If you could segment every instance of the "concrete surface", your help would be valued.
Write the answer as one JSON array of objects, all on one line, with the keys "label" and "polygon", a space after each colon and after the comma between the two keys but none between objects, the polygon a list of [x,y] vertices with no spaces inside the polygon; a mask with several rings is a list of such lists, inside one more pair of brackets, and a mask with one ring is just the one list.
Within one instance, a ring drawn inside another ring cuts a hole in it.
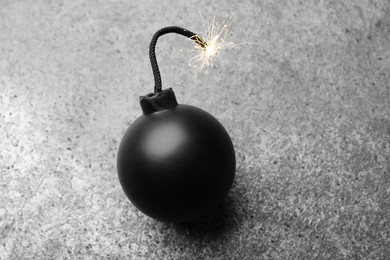
[{"label": "concrete surface", "polygon": [[[169,1],[21,1],[1,0],[0,8],[0,259],[386,259],[390,254],[390,1],[179,1],[175,4]],[[207,20],[216,15],[220,18],[232,12],[232,41],[248,44],[222,54],[212,69],[194,79],[186,61],[190,55],[185,50],[193,45],[181,36],[169,35],[159,41],[157,51],[164,87],[173,87],[180,102],[201,107],[216,116],[224,125],[233,138],[238,162],[235,184],[226,202],[214,213],[197,222],[185,225],[173,225],[152,220],[135,209],[122,192],[116,173],[116,151],[125,130],[141,113],[137,97],[153,91],[153,80],[148,58],[148,44],[154,32],[164,26],[177,25],[196,31],[202,31],[199,10]]]}]

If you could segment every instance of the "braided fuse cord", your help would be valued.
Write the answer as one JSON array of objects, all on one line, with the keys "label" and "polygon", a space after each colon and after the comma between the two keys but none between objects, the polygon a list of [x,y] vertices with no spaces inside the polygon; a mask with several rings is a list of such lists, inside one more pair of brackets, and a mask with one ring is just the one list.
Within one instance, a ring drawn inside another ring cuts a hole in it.
[{"label": "braided fuse cord", "polygon": [[198,35],[186,29],[179,27],[175,26],[171,26],[169,27],[165,27],[157,31],[154,35],[151,41],[149,48],[149,56],[154,77],[155,84],[154,88],[154,92],[157,93],[161,91],[162,91],[162,86],[161,75],[159,69],[155,52],[155,49],[158,38],[163,35],[169,33],[176,33],[184,36],[190,39],[195,41],[200,47],[205,48],[207,47],[207,43]]}]

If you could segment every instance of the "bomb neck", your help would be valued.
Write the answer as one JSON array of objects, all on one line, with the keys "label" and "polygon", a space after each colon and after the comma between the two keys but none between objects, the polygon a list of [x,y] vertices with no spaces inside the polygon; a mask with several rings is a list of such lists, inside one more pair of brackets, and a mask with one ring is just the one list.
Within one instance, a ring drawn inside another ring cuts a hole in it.
[{"label": "bomb neck", "polygon": [[152,113],[168,109],[178,105],[175,95],[171,87],[163,90],[156,93],[150,93],[144,96],[140,96],[139,101],[140,99],[140,104],[144,115],[152,114]]}]

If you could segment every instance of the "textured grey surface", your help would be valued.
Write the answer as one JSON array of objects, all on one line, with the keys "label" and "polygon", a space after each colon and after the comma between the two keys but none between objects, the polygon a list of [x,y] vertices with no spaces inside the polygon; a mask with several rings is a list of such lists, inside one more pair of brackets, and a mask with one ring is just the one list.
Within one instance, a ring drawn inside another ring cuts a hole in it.
[{"label": "textured grey surface", "polygon": [[[174,5],[169,1],[40,1],[2,1],[0,7],[0,259],[336,259],[386,259],[390,253],[390,1],[225,1],[219,5],[216,1],[182,1]],[[225,204],[215,213],[189,225],[172,225],[152,220],[138,212],[126,198],[118,182],[115,163],[117,147],[126,129],[141,113],[137,97],[152,91],[153,83],[148,57],[148,44],[154,32],[163,26],[176,25],[195,31],[202,29],[198,11],[207,19],[233,12],[233,41],[252,44],[224,53],[208,73],[193,79],[187,63],[189,55],[185,50],[193,45],[178,35],[169,35],[159,42],[157,53],[160,64],[164,87],[173,87],[180,103],[195,105],[207,110],[222,122],[232,137],[237,155],[237,173],[234,186]]]}]

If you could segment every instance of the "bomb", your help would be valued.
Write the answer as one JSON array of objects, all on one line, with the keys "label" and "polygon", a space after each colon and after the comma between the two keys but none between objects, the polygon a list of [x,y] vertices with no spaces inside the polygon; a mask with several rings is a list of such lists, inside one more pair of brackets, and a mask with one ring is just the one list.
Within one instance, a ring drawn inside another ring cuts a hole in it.
[{"label": "bomb", "polygon": [[179,104],[172,89],[161,90],[161,79],[154,50],[158,37],[169,32],[175,32],[193,39],[201,46],[206,47],[207,43],[190,31],[177,27],[168,27],[162,29],[155,34],[152,40],[150,50],[150,57],[155,78],[155,92],[140,97],[142,115],[133,122],[127,130],[120,144],[117,159],[117,166],[119,181],[125,193],[131,202],[142,212],[148,216],[158,220],[176,223],[182,223],[192,221],[210,212],[220,204],[227,195],[232,185],[235,175],[236,165],[234,148],[230,136],[220,122],[214,117],[202,109],[189,105]]}]

